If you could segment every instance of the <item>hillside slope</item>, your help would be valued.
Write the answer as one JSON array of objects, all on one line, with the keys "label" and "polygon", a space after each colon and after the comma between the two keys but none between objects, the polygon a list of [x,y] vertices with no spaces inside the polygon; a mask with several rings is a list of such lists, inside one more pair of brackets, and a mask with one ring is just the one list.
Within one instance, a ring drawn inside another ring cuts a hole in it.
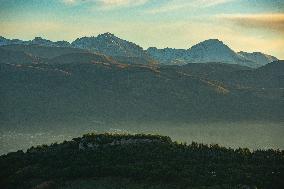
[{"label": "hillside slope", "polygon": [[34,45],[5,45],[7,46],[3,46],[0,48],[12,51],[18,51],[26,53],[37,57],[46,58],[54,58],[61,55],[73,53],[80,53],[89,52],[89,51],[84,49],[80,49],[68,47],[53,47]]},{"label": "hillside slope", "polygon": [[[0,75],[1,103],[2,110],[0,115],[2,127],[32,127],[37,126],[49,128],[58,125],[79,124],[93,120],[104,122],[127,122],[136,121],[141,123],[150,121],[189,122],[220,121],[227,121],[231,120],[246,121],[262,120],[279,122],[284,119],[281,113],[283,109],[281,98],[270,95],[260,95],[258,91],[245,88],[249,86],[241,83],[241,89],[236,83],[234,75],[241,73],[251,73],[249,69],[234,72],[229,71],[219,78],[205,77],[201,73],[195,74],[190,73],[191,68],[183,70],[179,67],[162,67],[146,65],[133,65],[121,64],[106,56],[87,53],[61,55],[44,63],[19,65],[1,63]],[[252,87],[258,89],[266,87],[264,83],[257,80],[262,75],[256,76],[252,71],[251,81],[256,81]],[[265,77],[278,78],[273,72],[267,72]],[[281,87],[281,85],[274,84],[274,87]],[[221,67],[219,73],[226,69]],[[270,66],[261,68],[265,70]],[[274,82],[270,79],[269,84]]]},{"label": "hillside slope", "polygon": [[[138,188],[144,186],[147,188],[203,188],[207,189],[212,188],[228,188],[239,189],[243,188],[252,189],[256,188],[271,189],[278,189],[284,187],[283,177],[284,165],[283,151],[267,150],[265,151],[259,150],[252,152],[245,148],[240,148],[235,150],[222,147],[216,144],[210,146],[193,142],[190,145],[173,142],[170,138],[165,136],[140,134],[132,135],[125,134],[121,135],[117,134],[93,134],[84,135],[83,137],[75,138],[71,141],[66,141],[60,144],[44,145],[28,149],[26,153],[20,151],[0,156],[0,185],[5,188],[21,189],[30,188],[64,188],[80,186],[83,189],[98,187],[98,183],[103,188],[108,186],[112,188],[110,183],[119,183],[117,180],[121,181],[119,186],[114,186],[117,188],[128,188],[135,183]],[[108,184],[100,182],[104,179],[108,179]],[[125,185],[127,180],[132,185]]]}]

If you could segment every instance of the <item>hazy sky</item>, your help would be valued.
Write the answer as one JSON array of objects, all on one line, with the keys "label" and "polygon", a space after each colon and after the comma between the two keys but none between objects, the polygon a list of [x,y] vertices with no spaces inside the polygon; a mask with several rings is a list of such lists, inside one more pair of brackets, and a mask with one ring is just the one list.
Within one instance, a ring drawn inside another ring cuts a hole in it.
[{"label": "hazy sky", "polygon": [[135,42],[145,48],[152,46],[156,46],[159,48],[169,47],[178,48],[188,48],[197,43],[206,39],[213,38],[217,38],[221,40],[236,51],[242,50],[247,51],[260,51],[277,56],[279,58],[284,59],[284,0],[0,0],[0,35],[9,38],[18,38],[28,40],[33,38],[39,36],[53,40],[65,40],[70,41],[82,36],[95,36],[100,33],[109,32],[113,33],[119,37]]}]

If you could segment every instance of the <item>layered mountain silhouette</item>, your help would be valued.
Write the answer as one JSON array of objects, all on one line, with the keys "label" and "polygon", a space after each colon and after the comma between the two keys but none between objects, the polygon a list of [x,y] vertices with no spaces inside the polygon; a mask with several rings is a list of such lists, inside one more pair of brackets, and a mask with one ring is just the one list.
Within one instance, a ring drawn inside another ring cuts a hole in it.
[{"label": "layered mountain silhouette", "polygon": [[259,52],[248,53],[246,52],[240,51],[242,52],[238,52],[238,54],[245,58],[245,59],[250,60],[255,63],[256,63],[260,64],[255,67],[259,67],[264,65],[268,63],[266,62],[271,62],[279,60],[276,57],[269,55]]},{"label": "layered mountain silhouette", "polygon": [[209,39],[197,44],[186,50],[184,49],[173,49],[169,48],[163,49],[159,49],[152,47],[147,49],[147,52],[153,57],[162,63],[167,64],[176,64],[199,63],[220,62],[222,63],[237,64],[250,67],[255,68],[259,67],[271,62],[278,60],[277,58],[272,56],[261,53],[250,53],[242,52],[236,53],[221,41],[217,39]]},{"label": "layered mountain silhouette", "polygon": [[0,47],[0,82],[1,100],[0,125],[4,127],[25,127],[54,126],[62,124],[91,124],[93,119],[103,122],[125,122],[130,121],[147,122],[156,121],[183,122],[232,121],[268,121],[279,122],[283,121],[283,102],[284,74],[283,61],[275,61],[256,69],[236,64],[215,62],[207,63],[188,63],[184,65],[163,65],[147,63],[143,63],[143,58],[138,59],[132,58],[132,62],[125,62],[126,58],[117,59],[116,56],[108,56],[99,52],[80,48],[31,45],[24,45],[8,45]]},{"label": "layered mountain silhouette", "polygon": [[96,37],[85,37],[77,39],[73,42],[72,41],[72,46],[79,48],[89,49],[95,52],[101,53],[110,56],[114,56],[135,57],[145,57],[148,55],[144,52],[143,48],[131,42],[121,39],[110,33],[103,33],[105,34],[101,34]]},{"label": "layered mountain silhouette", "polygon": [[0,36],[0,46],[11,45],[38,45],[42,46],[59,47],[69,47],[71,46],[69,42],[65,41],[61,41],[53,42],[49,40],[41,38],[42,37],[36,37],[32,40],[28,41],[25,41],[17,39],[12,39],[12,40],[4,38],[5,37]]},{"label": "layered mountain silhouette", "polygon": [[146,50],[134,43],[121,39],[108,32],[107,33],[101,34],[96,37],[83,37],[77,39],[70,44],[68,41],[59,41],[55,42],[37,37],[30,41],[24,41],[16,39],[10,40],[0,36],[0,46],[23,46],[21,45],[29,46],[34,45],[44,47],[55,47],[74,48],[107,55],[116,59],[120,62],[123,62],[133,64],[137,63],[142,64],[180,65],[191,63],[204,63],[217,62],[229,64],[236,64],[256,68],[277,60],[277,58],[260,52],[247,53],[242,51],[238,53],[234,51],[221,41],[217,39],[212,39],[206,40],[195,45],[188,49],[171,49],[173,48],[158,49],[154,47],[151,47]]}]

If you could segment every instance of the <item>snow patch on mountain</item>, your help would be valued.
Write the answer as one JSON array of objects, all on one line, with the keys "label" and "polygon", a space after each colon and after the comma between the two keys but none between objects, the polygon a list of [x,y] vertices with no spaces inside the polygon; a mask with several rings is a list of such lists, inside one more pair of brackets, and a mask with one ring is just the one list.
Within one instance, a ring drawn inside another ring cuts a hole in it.
[{"label": "snow patch on mountain", "polygon": [[250,53],[241,51],[239,52],[238,53],[238,54],[246,59],[254,62],[258,65],[257,67],[265,65],[274,61],[277,61],[278,59],[276,57],[269,55],[259,52],[254,52]]},{"label": "snow patch on mountain", "polygon": [[96,36],[78,38],[70,44],[68,41],[59,41],[55,42],[39,37],[29,41],[24,41],[17,39],[10,40],[0,36],[0,46],[9,45],[36,45],[54,47],[69,47],[87,49],[93,52],[107,55],[115,58],[116,57],[123,60],[123,57],[128,58],[139,58],[146,63],[158,61],[161,65],[181,65],[189,63],[204,63],[215,62],[232,64],[236,64],[244,66],[248,66],[254,68],[260,67],[274,61],[278,60],[276,57],[259,52],[250,53],[241,51],[237,53],[221,41],[217,39],[209,39],[195,45],[188,49],[178,49],[170,48],[158,49],[155,47],[151,47],[146,50],[134,43],[120,38],[111,33],[107,32]]},{"label": "snow patch on mountain", "polygon": [[139,46],[134,43],[121,39],[112,34],[108,32],[107,33],[101,34],[96,37],[92,36],[93,37],[85,37],[79,38],[72,42],[72,46],[78,48],[82,48],[87,49],[110,56],[115,56],[136,57],[143,57],[147,56],[142,47]]}]

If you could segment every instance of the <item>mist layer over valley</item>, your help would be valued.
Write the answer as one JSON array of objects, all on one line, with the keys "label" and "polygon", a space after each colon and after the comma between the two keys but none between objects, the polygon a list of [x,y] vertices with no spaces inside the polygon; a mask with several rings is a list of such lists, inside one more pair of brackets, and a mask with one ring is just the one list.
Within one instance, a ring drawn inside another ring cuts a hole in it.
[{"label": "mist layer over valley", "polygon": [[220,123],[183,123],[185,124],[177,123],[126,123],[105,125],[105,124],[84,123],[77,125],[67,124],[69,125],[56,125],[57,128],[49,129],[45,128],[30,130],[8,129],[0,131],[0,153],[5,154],[9,152],[13,152],[21,149],[25,150],[33,146],[58,142],[62,142],[87,133],[96,132],[101,133],[105,132],[118,133],[128,133],[132,134],[137,133],[157,133],[169,136],[174,140],[180,142],[186,142],[190,144],[193,141],[206,144],[217,144],[228,147],[236,148],[243,147],[247,147],[252,150],[259,149],[284,149],[283,137],[284,129],[283,124],[266,122],[256,123],[245,122],[225,123],[218,122]]}]

